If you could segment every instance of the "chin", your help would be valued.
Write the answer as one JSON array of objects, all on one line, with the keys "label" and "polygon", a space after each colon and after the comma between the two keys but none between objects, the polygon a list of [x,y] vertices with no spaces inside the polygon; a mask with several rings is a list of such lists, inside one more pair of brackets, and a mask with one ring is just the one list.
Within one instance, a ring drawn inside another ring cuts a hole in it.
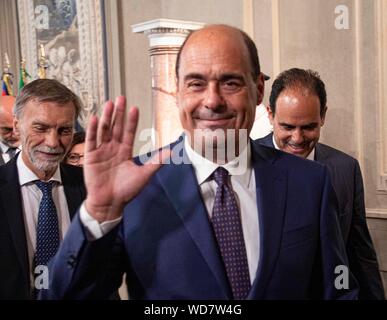
[{"label": "chin", "polygon": [[51,161],[47,162],[39,162],[41,161],[33,163],[35,166],[39,171],[48,172],[55,170],[56,170],[57,166],[58,168],[59,162],[55,162]]}]

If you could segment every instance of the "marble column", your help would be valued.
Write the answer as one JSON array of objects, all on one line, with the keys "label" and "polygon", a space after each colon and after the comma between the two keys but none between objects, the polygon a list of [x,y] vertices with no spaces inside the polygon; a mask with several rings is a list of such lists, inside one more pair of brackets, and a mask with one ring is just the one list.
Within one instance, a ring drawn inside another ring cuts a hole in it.
[{"label": "marble column", "polygon": [[178,109],[176,103],[176,84],[175,71],[176,57],[179,49],[190,31],[199,29],[203,27],[203,23],[165,19],[156,19],[131,26],[134,33],[143,33],[147,35],[150,41],[150,49],[149,49],[152,79],[152,91],[153,125],[154,132],[152,136],[155,148],[168,144],[173,141],[181,134],[182,130],[180,123]]}]

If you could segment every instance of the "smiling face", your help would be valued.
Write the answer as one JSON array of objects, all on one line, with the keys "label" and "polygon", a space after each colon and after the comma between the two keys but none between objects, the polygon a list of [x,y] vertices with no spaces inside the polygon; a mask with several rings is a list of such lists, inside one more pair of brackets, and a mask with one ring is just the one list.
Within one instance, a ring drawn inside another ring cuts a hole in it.
[{"label": "smiling face", "polygon": [[325,118],[325,110],[322,117],[320,113],[320,101],[317,95],[309,93],[310,92],[297,88],[288,88],[280,94],[276,102],[275,114],[268,108],[270,122],[273,126],[273,132],[275,141],[278,147],[283,151],[305,158],[309,155],[319,140],[321,127],[323,126]]},{"label": "smiling face", "polygon": [[[255,80],[252,76],[252,68],[247,48],[239,31],[229,27],[221,26],[211,26],[196,32],[189,38],[182,51],[178,76],[178,84],[177,99],[182,126],[191,138],[190,142],[192,147],[197,150],[196,146],[212,144],[215,149],[227,141],[227,131],[235,128],[235,136],[238,144],[239,129],[247,129],[247,137],[253,125],[256,105],[262,101],[264,87],[262,74]],[[219,135],[215,132],[224,133]]]},{"label": "smiling face", "polygon": [[73,102],[62,105],[60,105],[55,102],[39,102],[33,99],[27,102],[19,119],[15,119],[14,125],[16,130],[20,135],[22,146],[22,156],[25,163],[41,180],[48,180],[54,174],[59,164],[63,159],[71,144],[73,132],[73,128],[76,111]]}]

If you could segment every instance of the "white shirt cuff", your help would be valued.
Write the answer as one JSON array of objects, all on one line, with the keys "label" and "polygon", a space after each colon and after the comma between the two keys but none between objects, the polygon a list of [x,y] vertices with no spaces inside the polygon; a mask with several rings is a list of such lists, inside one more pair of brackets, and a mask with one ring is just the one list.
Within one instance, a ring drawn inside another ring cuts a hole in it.
[{"label": "white shirt cuff", "polygon": [[112,220],[107,221],[100,223],[90,215],[87,211],[85,206],[85,202],[83,202],[80,209],[80,219],[82,223],[86,230],[86,235],[88,240],[91,241],[99,239],[105,235],[109,232],[116,226],[120,223],[122,217]]}]

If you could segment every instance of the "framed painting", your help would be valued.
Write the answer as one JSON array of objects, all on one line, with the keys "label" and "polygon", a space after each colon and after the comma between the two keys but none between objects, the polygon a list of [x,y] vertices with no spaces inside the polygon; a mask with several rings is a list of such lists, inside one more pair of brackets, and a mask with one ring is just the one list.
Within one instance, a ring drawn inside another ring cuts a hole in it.
[{"label": "framed painting", "polygon": [[[82,100],[84,107],[79,118],[79,123],[84,126],[90,114],[98,112],[99,108],[106,99],[107,87],[107,76],[105,60],[104,19],[102,4],[100,0],[18,0],[19,25],[21,44],[21,56],[25,61],[26,69],[33,79],[43,76],[47,78],[56,79],[76,93]],[[44,67],[44,75],[38,73],[43,69],[38,67]]]}]

